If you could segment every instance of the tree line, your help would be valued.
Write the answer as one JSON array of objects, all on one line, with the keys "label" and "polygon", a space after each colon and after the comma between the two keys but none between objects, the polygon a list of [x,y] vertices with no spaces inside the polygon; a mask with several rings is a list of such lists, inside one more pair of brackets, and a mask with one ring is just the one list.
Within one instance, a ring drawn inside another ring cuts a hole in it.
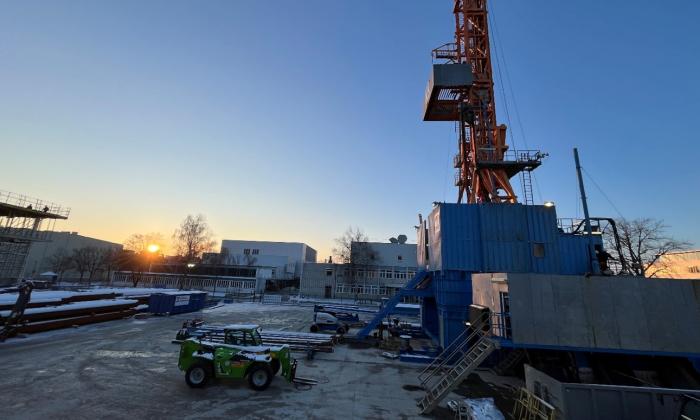
[{"label": "tree line", "polygon": [[[66,272],[73,270],[79,273],[80,282],[94,280],[98,274],[104,274],[109,279],[113,271],[129,271],[141,273],[147,270],[151,264],[164,262],[165,240],[163,235],[156,232],[144,234],[132,234],[123,242],[123,248],[87,246],[74,249],[69,253],[62,249],[47,259],[47,265],[61,280]],[[173,261],[183,263],[198,262],[204,252],[208,252],[214,250],[216,244],[213,233],[203,215],[199,214],[195,216],[189,214],[174,231],[172,237]]]}]

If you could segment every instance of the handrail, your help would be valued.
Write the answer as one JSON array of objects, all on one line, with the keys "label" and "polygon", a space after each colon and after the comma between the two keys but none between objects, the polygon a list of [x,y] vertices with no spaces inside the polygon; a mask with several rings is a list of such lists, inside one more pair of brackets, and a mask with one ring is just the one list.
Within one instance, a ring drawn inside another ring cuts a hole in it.
[{"label": "handrail", "polygon": [[0,203],[8,204],[13,206],[26,208],[30,205],[33,210],[43,211],[47,213],[54,214],[64,217],[68,217],[70,213],[70,208],[64,207],[58,204],[21,194],[19,194],[4,190],[0,190]]},{"label": "handrail", "polygon": [[[472,327],[473,331],[466,329],[437,357],[417,376],[423,386],[441,370],[453,357],[458,351],[463,351],[462,348],[465,343],[469,343],[474,337],[479,336],[483,337],[486,333],[481,328],[488,322],[488,318],[477,321]],[[427,377],[423,376],[429,373]],[[446,353],[448,356],[443,357]],[[466,334],[467,338],[463,338]]]}]

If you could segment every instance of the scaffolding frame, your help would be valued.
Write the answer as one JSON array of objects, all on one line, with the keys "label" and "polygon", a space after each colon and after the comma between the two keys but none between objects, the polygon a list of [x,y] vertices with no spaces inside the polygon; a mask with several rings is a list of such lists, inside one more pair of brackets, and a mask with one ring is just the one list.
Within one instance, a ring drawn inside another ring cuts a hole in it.
[{"label": "scaffolding frame", "polygon": [[55,203],[21,194],[0,190],[0,283],[11,283],[18,280],[24,270],[28,253],[32,243],[40,241],[49,241],[51,233],[54,229],[56,220],[67,220],[71,209]]}]

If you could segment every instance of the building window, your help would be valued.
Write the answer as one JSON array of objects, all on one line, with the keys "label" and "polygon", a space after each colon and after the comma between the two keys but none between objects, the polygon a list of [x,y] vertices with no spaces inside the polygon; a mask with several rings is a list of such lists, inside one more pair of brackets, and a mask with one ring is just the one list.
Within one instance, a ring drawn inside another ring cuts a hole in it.
[{"label": "building window", "polygon": [[402,261],[403,259],[401,255],[397,255],[399,256],[397,257],[399,261]]},{"label": "building window", "polygon": [[326,276],[332,276],[333,274],[333,269],[326,269],[325,272],[326,272]]},{"label": "building window", "polygon": [[252,252],[253,255],[258,255],[259,253],[259,249],[253,249]]},{"label": "building window", "polygon": [[544,243],[533,243],[533,253],[534,257],[539,258],[544,258],[545,256],[545,250]]},{"label": "building window", "polygon": [[690,273],[700,273],[700,267],[698,266],[691,266],[688,268]]},{"label": "building window", "polygon": [[251,250],[246,248],[245,250],[244,248],[244,255],[250,255]]}]

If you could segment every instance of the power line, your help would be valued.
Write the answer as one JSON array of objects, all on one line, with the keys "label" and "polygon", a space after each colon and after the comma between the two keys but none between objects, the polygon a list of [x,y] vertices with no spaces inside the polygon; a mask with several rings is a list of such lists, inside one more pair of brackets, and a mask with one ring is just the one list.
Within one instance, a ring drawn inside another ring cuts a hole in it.
[{"label": "power line", "polygon": [[594,185],[603,196],[613,208],[616,211],[620,218],[624,219],[625,218],[619,210],[612,201],[597,183],[587,171],[582,167],[581,169],[587,177]]},{"label": "power line", "polygon": [[[491,8],[489,15],[488,15],[494,30],[493,34],[494,44],[494,52],[496,57],[498,73],[502,88],[502,94],[506,96],[506,85],[505,80],[507,80],[508,89],[512,101],[513,107],[525,149],[529,149],[525,132],[520,115],[515,96],[513,87],[503,49],[502,44],[496,41],[501,39],[496,22],[496,18],[494,8]],[[512,139],[513,147],[517,149],[515,142],[515,134],[514,130],[510,128],[512,125],[508,105],[508,101],[504,99],[505,108]],[[535,183],[535,190],[541,203],[544,201],[541,193],[541,189],[536,174],[531,172],[531,175]],[[501,73],[501,66],[503,70],[507,78],[504,80]]]}]

